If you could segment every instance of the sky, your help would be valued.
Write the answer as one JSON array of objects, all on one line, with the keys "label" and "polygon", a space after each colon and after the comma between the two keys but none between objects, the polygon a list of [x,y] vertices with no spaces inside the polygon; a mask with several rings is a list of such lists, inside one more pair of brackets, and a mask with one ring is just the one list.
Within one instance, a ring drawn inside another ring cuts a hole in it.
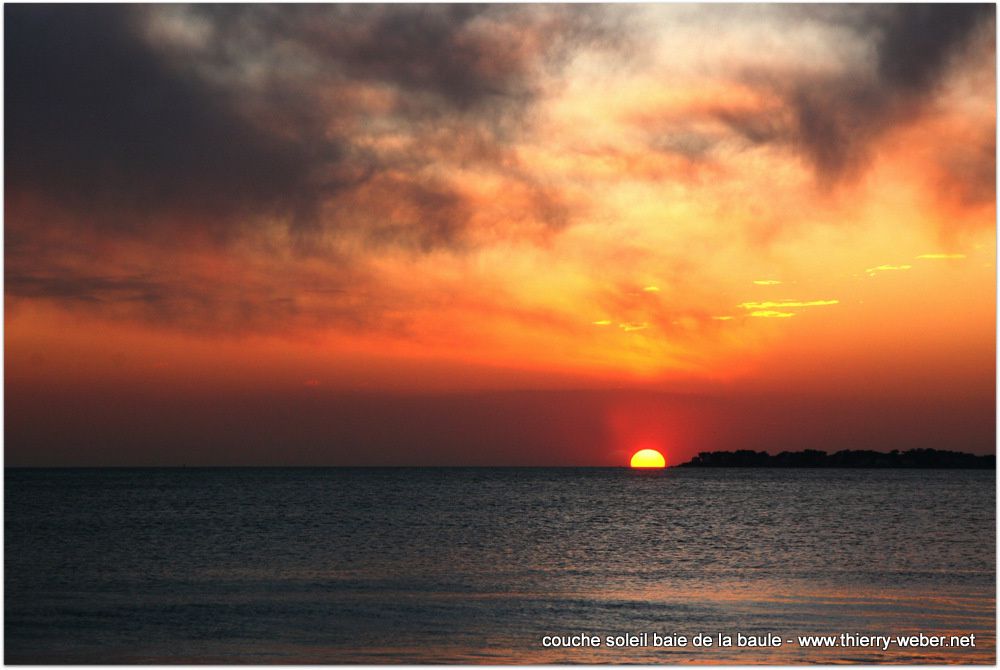
[{"label": "sky", "polygon": [[995,5],[8,5],[4,7],[5,104],[4,265],[5,464],[9,465],[624,465],[637,448],[657,448],[671,465],[708,450],[892,449],[931,448],[995,452],[996,203]]}]

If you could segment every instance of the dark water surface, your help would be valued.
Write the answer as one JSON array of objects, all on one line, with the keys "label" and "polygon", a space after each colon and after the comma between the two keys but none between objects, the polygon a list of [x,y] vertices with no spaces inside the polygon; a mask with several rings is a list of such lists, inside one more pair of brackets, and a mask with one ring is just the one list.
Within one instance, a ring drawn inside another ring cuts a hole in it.
[{"label": "dark water surface", "polygon": [[[624,469],[398,469],[194,469],[6,470],[5,477],[5,660],[9,663],[445,663],[652,662],[666,663],[947,662],[993,664],[995,656],[995,471],[726,469],[637,472]],[[644,633],[777,635],[914,634],[976,635],[974,648],[801,648],[797,643],[769,649],[711,648],[547,649],[542,635]]]}]

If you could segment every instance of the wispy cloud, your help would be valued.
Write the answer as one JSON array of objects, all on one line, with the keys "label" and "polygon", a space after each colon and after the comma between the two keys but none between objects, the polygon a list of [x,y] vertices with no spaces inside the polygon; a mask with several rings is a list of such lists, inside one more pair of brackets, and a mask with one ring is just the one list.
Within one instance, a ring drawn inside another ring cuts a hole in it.
[{"label": "wispy cloud", "polygon": [[888,264],[884,264],[875,267],[867,268],[865,271],[868,275],[873,276],[880,272],[895,271],[904,271],[912,269],[912,266],[908,264],[896,265]]},{"label": "wispy cloud", "polygon": [[791,300],[779,301],[768,301],[758,302],[754,301],[741,303],[739,306],[745,309],[752,310],[764,310],[776,308],[799,308],[821,306],[826,306],[839,304],[839,300],[834,299],[832,300],[822,300],[800,301]]}]

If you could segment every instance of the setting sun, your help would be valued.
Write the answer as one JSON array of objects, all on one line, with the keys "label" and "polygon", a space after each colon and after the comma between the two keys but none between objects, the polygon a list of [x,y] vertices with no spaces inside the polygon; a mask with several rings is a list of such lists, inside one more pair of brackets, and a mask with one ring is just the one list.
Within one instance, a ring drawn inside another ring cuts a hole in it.
[{"label": "setting sun", "polygon": [[636,452],[632,457],[630,463],[630,467],[635,468],[665,468],[665,458],[659,451],[652,449],[643,449]]}]

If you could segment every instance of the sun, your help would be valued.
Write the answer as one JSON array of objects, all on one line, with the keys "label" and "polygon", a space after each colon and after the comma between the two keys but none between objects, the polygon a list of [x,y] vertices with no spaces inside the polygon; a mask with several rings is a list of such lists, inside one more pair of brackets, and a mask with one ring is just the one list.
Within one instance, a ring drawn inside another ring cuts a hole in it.
[{"label": "sun", "polygon": [[631,457],[630,466],[633,468],[665,468],[665,458],[659,451],[652,449],[643,449],[638,451]]}]

